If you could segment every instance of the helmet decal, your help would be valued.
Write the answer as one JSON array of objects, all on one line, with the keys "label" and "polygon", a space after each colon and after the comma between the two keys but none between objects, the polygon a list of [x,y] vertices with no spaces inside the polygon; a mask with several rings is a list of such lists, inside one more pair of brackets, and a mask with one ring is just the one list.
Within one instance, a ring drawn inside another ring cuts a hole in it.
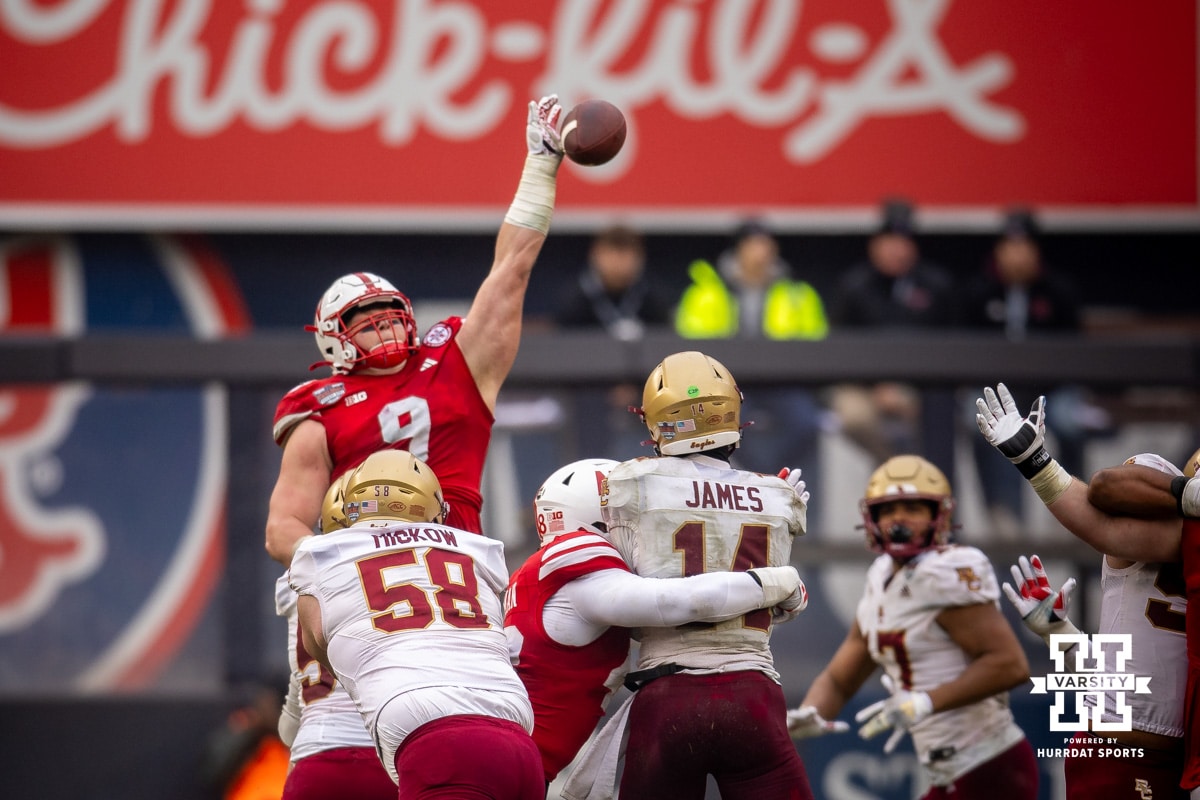
[{"label": "helmet decal", "polygon": [[534,504],[535,523],[540,542],[544,545],[560,534],[583,530],[602,534],[608,532],[601,513],[608,474],[618,462],[608,459],[583,459],[563,466],[547,477],[536,493]]},{"label": "helmet decal", "polygon": [[735,444],[740,441],[740,415],[742,395],[728,370],[714,359],[698,351],[687,351],[667,356],[650,374],[644,388],[641,415],[651,435],[651,440],[662,455],[678,455],[709,450]]}]

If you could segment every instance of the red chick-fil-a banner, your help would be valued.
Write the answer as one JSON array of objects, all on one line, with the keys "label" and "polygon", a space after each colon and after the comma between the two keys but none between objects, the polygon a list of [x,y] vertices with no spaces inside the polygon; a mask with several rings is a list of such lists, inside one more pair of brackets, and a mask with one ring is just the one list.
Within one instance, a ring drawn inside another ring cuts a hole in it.
[{"label": "red chick-fil-a banner", "polygon": [[0,224],[37,226],[394,227],[493,228],[514,190],[524,152],[524,121],[528,100],[556,91],[565,107],[598,96],[624,109],[630,133],[622,153],[605,167],[563,166],[557,220],[634,212],[645,225],[700,226],[715,215],[753,211],[799,222],[855,219],[889,195],[903,195],[946,219],[967,219],[1017,201],[1076,220],[1150,227],[1200,221],[1197,182],[1197,6],[1193,0],[1135,4],[1126,0],[977,2],[966,0],[529,0],[519,3],[448,0],[5,0],[0,12]]}]

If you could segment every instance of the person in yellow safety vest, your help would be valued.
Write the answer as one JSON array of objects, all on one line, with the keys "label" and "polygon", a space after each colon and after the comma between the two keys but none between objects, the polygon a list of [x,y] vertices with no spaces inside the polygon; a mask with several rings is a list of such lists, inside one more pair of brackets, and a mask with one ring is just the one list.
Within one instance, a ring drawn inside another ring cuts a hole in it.
[{"label": "person in yellow safety vest", "polygon": [[731,338],[739,336],[751,338],[820,340],[828,334],[828,323],[822,299],[812,284],[790,278],[787,265],[780,259],[776,239],[761,222],[751,221],[743,225],[736,236],[734,246],[718,260],[719,270],[704,260],[693,261],[689,269],[691,284],[683,293],[675,315],[676,332],[686,338]]},{"label": "person in yellow safety vest", "polygon": [[[781,259],[777,239],[763,221],[755,219],[744,222],[735,235],[732,246],[719,257],[715,266],[701,259],[690,264],[691,283],[684,291],[675,312],[675,330],[681,337],[694,339],[819,340],[827,337],[829,326],[822,297],[810,283],[791,278],[789,266]],[[733,456],[742,468],[760,472],[776,472],[783,466],[799,464],[815,501],[809,511],[809,530],[821,530],[814,509],[819,512],[821,491],[819,475],[819,433],[834,421],[809,390],[799,387],[750,387],[746,392],[745,417],[755,422],[747,433],[755,439],[754,446]]]}]

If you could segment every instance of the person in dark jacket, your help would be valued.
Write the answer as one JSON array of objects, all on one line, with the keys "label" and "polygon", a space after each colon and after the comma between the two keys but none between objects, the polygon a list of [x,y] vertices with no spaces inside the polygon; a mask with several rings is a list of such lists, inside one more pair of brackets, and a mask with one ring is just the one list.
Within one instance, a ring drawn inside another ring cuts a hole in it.
[{"label": "person in dark jacket", "polygon": [[555,314],[555,323],[562,328],[602,328],[615,338],[626,341],[640,338],[645,328],[669,325],[673,304],[647,281],[645,274],[645,252],[642,236],[632,228],[622,225],[615,225],[599,231],[591,243],[586,267],[581,271]]},{"label": "person in dark jacket", "polygon": [[1038,227],[1031,211],[1024,208],[1014,208],[1006,215],[1002,233],[996,241],[984,270],[966,288],[960,308],[960,321],[965,327],[1003,332],[1006,338],[1017,341],[1031,334],[1077,332],[1081,329],[1081,301],[1076,287],[1044,264],[1038,240]]},{"label": "person in dark jacket", "polygon": [[[1082,298],[1076,286],[1045,261],[1040,242],[1040,229],[1032,209],[1016,206],[1007,210],[999,234],[980,273],[967,283],[959,309],[959,324],[969,330],[994,332],[1013,342],[1039,337],[1079,334],[1082,330]],[[1072,474],[1084,474],[1084,450],[1087,438],[1108,427],[1107,413],[1093,403],[1081,386],[1021,386],[1022,394],[1047,394],[1047,402],[1056,410],[1050,430],[1056,439],[1064,466]],[[1011,539],[1019,536],[1023,527],[1023,482],[1005,464],[1005,460],[977,437],[971,437],[974,459],[994,533]],[[974,405],[967,412],[974,414]]]},{"label": "person in dark jacket", "polygon": [[[881,225],[867,243],[867,258],[850,266],[837,286],[830,303],[830,328],[836,332],[933,331],[951,326],[954,318],[952,302],[953,277],[947,269],[921,256],[915,235],[913,206],[905,199],[886,200],[881,209]],[[913,385],[895,382],[884,382],[871,385],[844,384],[833,387],[829,401],[839,420],[842,432],[879,462],[901,453],[917,452],[953,471],[954,452],[953,441],[954,400],[952,394],[941,390],[920,391]]]}]

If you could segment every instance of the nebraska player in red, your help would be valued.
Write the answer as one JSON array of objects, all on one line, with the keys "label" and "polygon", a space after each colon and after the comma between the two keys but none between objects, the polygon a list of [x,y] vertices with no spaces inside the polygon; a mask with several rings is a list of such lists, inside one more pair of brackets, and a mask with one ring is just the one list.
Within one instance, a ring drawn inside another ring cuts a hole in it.
[{"label": "nebraska player in red", "polygon": [[428,463],[440,477],[450,508],[449,525],[480,533],[480,484],[497,395],[515,359],[520,339],[523,300],[533,266],[545,240],[553,211],[557,171],[563,155],[557,127],[561,110],[555,95],[530,103],[526,132],[528,152],[519,186],[498,235],[493,265],[477,293],[466,318],[453,317],[436,324],[419,339],[410,301],[389,282],[371,273],[353,273],[337,279],[318,303],[313,329],[323,359],[331,365],[333,376],[308,382],[290,390],[277,407],[273,434],[284,449],[279,475],[270,499],[265,547],[274,559],[288,565],[295,541],[312,532],[319,515],[323,497],[332,480],[360,464],[372,452],[386,448],[404,449]]},{"label": "nebraska player in red", "polygon": [[729,619],[754,610],[780,605],[787,616],[800,613],[807,601],[806,592],[794,567],[770,567],[736,573],[717,573],[667,580],[641,578],[633,574],[616,549],[604,538],[605,526],[601,520],[600,485],[617,461],[589,458],[562,467],[546,479],[535,497],[536,524],[542,546],[511,578],[505,598],[505,629],[513,662],[533,705],[535,722],[533,736],[541,754],[547,784],[575,757],[602,716],[607,703],[627,672],[631,627],[670,627],[696,621]]},{"label": "nebraska player in red", "polygon": [[1021,470],[1045,505],[1065,527],[1096,550],[1117,559],[1155,563],[1182,562],[1187,608],[1185,615],[1188,668],[1184,704],[1184,770],[1180,786],[1200,800],[1200,612],[1191,601],[1200,596],[1200,482],[1196,475],[1200,450],[1190,458],[1182,476],[1174,476],[1143,464],[1128,463],[1098,471],[1086,485],[1069,474],[1045,449],[1045,397],[1038,397],[1027,416],[1022,416],[1008,388],[1000,383],[994,391],[989,387],[977,402],[977,421],[982,435]]}]

